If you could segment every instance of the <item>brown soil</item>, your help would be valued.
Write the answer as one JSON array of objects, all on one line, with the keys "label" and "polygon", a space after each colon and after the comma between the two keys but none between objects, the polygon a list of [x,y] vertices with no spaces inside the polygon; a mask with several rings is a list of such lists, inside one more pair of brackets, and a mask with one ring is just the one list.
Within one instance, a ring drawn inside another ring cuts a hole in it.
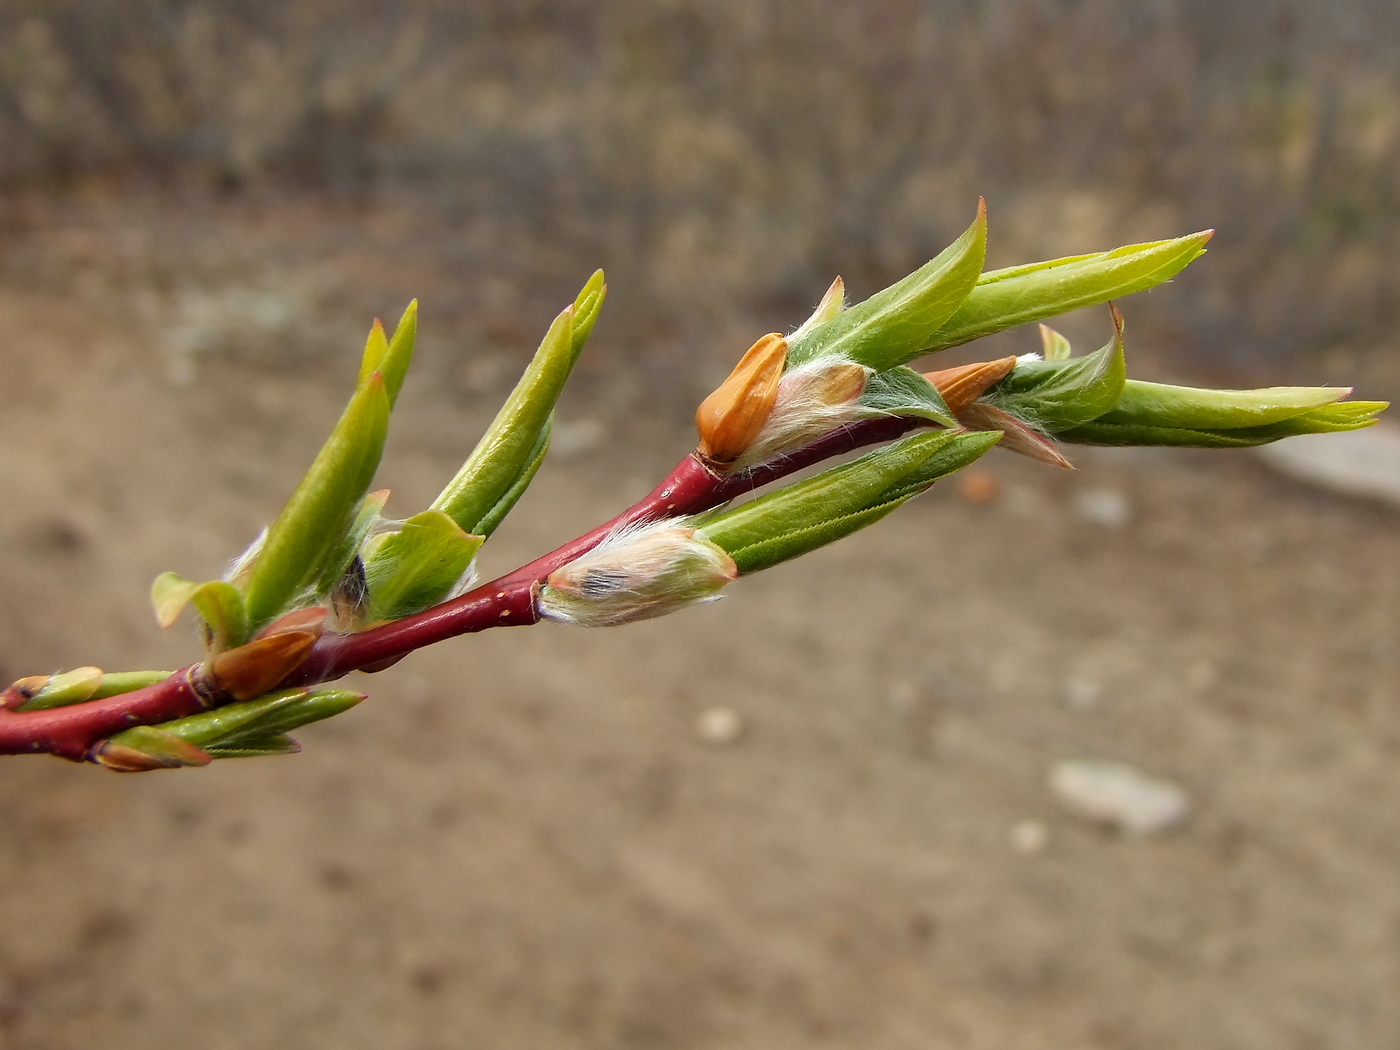
[{"label": "brown soil", "polygon": [[[944,486],[858,537],[736,585],[725,600],[652,623],[598,633],[546,625],[449,642],[357,683],[372,699],[346,716],[301,732],[304,754],[129,778],[46,759],[7,759],[0,774],[0,1047],[287,1048],[997,1048],[1378,1048],[1400,1040],[1400,711],[1400,561],[1395,512],[1321,496],[1270,475],[1250,454],[1089,453],[1070,475],[994,453],[979,486]],[[91,663],[111,668],[178,665],[194,655],[190,636],[155,629],[144,594],[157,571],[212,575],[274,514],[348,392],[351,357],[274,370],[237,355],[201,361],[196,384],[177,388],[143,328],[93,300],[13,285],[0,288],[0,450],[0,671],[9,677]],[[500,571],[609,516],[685,452],[691,435],[581,399],[560,420],[604,433],[552,461],[486,555]],[[1195,803],[1190,822],[1168,835],[1132,839],[1084,825],[1058,810],[1044,785],[1051,762],[1076,756],[1120,759],[1185,786]],[[407,387],[382,477],[403,514],[424,504],[476,437],[491,402],[424,377]],[[1132,517],[1119,529],[1083,519],[1076,499],[1096,488],[1126,497]],[[734,709],[745,731],[726,745],[703,740],[696,720],[715,705]],[[1049,828],[1042,853],[1013,849],[1011,829],[1029,819]],[[448,373],[427,348],[424,376]]]}]

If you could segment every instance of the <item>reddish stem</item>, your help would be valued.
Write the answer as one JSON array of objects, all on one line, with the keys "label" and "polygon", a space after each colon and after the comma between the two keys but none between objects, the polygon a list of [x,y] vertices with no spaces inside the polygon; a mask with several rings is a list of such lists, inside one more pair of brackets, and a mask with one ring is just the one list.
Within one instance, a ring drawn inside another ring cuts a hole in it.
[{"label": "reddish stem", "polygon": [[[534,624],[540,619],[535,607],[536,588],[550,573],[596,546],[610,531],[621,525],[700,513],[813,464],[869,444],[888,441],[924,424],[923,420],[884,417],[848,424],[791,453],[734,475],[717,475],[693,453],[684,458],[659,486],[620,515],[546,555],[460,597],[410,617],[352,635],[323,635],[304,662],[279,686],[313,685],[339,678],[354,670],[382,667],[419,648],[459,635],[496,627]],[[108,698],[40,711],[24,712],[0,709],[0,754],[48,753],[78,761],[86,759],[95,743],[135,725],[150,725],[194,714],[211,706],[190,684],[200,665],[192,665],[158,684]]]}]

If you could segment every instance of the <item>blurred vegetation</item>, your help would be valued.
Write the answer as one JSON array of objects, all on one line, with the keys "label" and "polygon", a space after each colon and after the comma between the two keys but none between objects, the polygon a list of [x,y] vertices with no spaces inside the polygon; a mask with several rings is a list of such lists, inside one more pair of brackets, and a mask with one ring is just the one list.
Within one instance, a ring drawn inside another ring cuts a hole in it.
[{"label": "blurred vegetation", "polygon": [[656,2],[376,0],[4,0],[0,10],[0,178],[8,188],[71,184],[95,173],[237,193],[298,192],[431,202],[445,235],[464,230],[505,271],[556,274],[561,290],[594,265],[606,266],[631,339],[654,339],[668,324],[684,334],[737,308],[780,325],[798,319],[837,272],[859,296],[916,267],[965,227],[980,193],[990,201],[992,266],[1218,226],[1208,277],[1135,308],[1129,319],[1238,365],[1387,340],[1400,308],[1400,10],[1393,0],[1116,1],[1112,0],[868,0],[660,0]]}]

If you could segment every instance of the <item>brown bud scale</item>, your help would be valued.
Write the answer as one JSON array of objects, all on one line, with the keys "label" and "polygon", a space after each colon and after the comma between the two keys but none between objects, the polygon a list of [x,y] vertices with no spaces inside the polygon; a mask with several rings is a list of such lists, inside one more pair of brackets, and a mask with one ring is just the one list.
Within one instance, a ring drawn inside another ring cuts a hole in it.
[{"label": "brown bud scale", "polygon": [[949,408],[955,415],[971,405],[992,386],[1010,374],[1018,361],[1015,355],[987,362],[979,362],[927,373],[924,377],[935,386]]},{"label": "brown bud scale", "polygon": [[774,333],[760,338],[744,355],[726,380],[700,404],[696,414],[696,424],[700,439],[699,450],[706,459],[720,465],[732,463],[750,446],[761,430],[775,402],[787,354],[787,343],[782,335]]}]

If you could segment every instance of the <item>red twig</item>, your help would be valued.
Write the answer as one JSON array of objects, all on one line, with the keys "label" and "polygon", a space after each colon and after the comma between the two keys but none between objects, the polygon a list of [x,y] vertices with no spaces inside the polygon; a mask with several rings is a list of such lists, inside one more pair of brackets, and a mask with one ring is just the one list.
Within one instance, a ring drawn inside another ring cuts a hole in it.
[{"label": "red twig", "polygon": [[[456,636],[495,627],[534,624],[540,619],[534,603],[538,586],[554,570],[587,552],[620,525],[699,513],[811,465],[863,446],[890,440],[924,424],[921,420],[886,417],[851,423],[794,452],[735,475],[717,475],[692,452],[652,492],[618,516],[548,554],[458,598],[415,615],[356,634],[323,635],[300,666],[280,684],[284,687],[316,684],[337,679],[354,670],[384,666],[416,649]],[[33,712],[0,709],[0,754],[47,753],[82,762],[96,743],[134,725],[150,725],[194,714],[212,705],[207,687],[195,688],[201,680],[198,663],[175,673],[162,683],[104,699]]]}]

